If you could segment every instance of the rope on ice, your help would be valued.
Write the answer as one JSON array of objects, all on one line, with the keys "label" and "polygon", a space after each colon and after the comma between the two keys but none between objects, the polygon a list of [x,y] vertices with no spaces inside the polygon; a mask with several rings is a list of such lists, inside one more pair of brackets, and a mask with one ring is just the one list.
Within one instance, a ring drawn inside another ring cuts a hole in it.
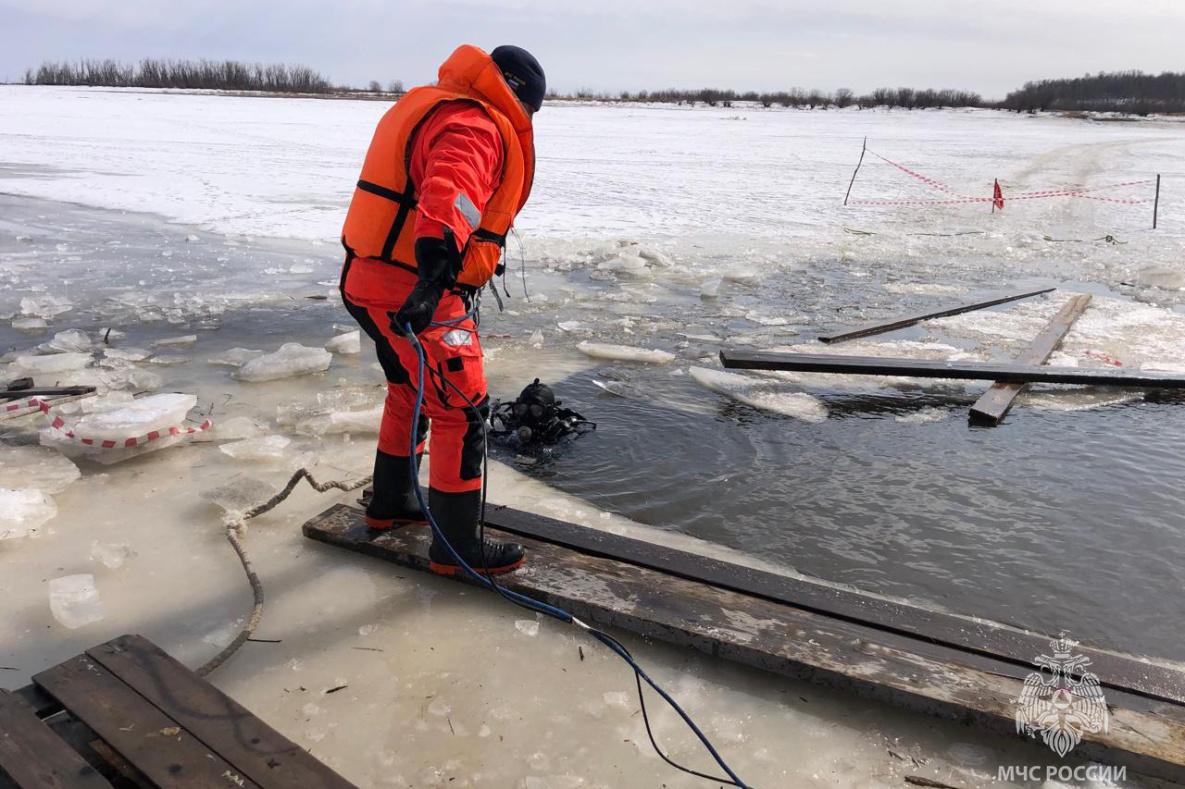
[{"label": "rope on ice", "polygon": [[227,516],[225,536],[238,556],[251,587],[254,599],[252,612],[244,628],[228,646],[196,671],[198,676],[205,677],[217,669],[234,655],[252,636],[262,618],[265,600],[262,584],[242,541],[248,521],[270,511],[289,497],[301,479],[305,479],[313,489],[320,493],[335,489],[347,492],[355,491],[372,481],[371,475],[350,483],[338,480],[319,483],[305,467],[295,472],[283,489],[267,501],[235,516]]}]

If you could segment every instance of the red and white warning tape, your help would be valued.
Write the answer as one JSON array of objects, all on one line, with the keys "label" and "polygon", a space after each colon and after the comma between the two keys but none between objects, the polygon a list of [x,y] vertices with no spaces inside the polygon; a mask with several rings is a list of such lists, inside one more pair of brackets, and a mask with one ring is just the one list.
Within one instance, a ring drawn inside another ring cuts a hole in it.
[{"label": "red and white warning tape", "polygon": [[[850,204],[869,205],[946,205],[980,203],[990,203],[997,199],[993,196],[975,197],[960,196],[950,187],[932,178],[920,174],[869,149],[868,152],[895,168],[925,184],[948,195],[952,195],[956,199],[914,200],[850,200]],[[1088,188],[1035,191],[1003,196],[1005,201],[1041,199],[1059,197],[1080,198],[1129,205],[1151,204],[1155,199],[1128,200],[1097,196],[1091,193],[1106,190],[1139,186],[1147,186],[1155,183],[1155,179],[1141,180]]]},{"label": "red and white warning tape", "polygon": [[88,446],[95,446],[105,448],[127,448],[136,447],[166,437],[203,432],[213,428],[212,420],[207,419],[197,426],[174,426],[150,432],[144,435],[118,441],[106,439],[87,438],[74,433],[60,416],[51,413],[52,405],[37,398],[32,398],[26,401],[5,404],[4,413],[29,408],[37,408],[51,420],[51,428],[60,432],[67,438]]}]

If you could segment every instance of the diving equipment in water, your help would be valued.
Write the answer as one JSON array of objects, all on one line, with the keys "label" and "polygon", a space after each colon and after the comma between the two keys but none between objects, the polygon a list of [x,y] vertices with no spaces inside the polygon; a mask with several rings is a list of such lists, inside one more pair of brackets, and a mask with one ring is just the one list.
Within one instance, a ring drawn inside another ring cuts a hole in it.
[{"label": "diving equipment in water", "polygon": [[553,390],[537,378],[523,389],[516,401],[498,404],[493,410],[490,419],[490,433],[497,438],[515,440],[520,446],[543,445],[554,445],[565,438],[578,436],[582,433],[596,428],[596,423],[587,420],[575,411],[562,407],[562,402],[556,398]]}]

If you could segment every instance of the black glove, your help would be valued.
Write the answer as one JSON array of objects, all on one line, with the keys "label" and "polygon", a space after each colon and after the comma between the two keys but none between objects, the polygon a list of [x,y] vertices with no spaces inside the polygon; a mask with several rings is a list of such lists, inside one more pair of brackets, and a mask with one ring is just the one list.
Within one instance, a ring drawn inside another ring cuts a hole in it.
[{"label": "black glove", "polygon": [[414,335],[419,335],[429,327],[440,300],[445,290],[453,285],[461,267],[461,260],[452,231],[446,226],[443,239],[427,237],[417,239],[415,245],[418,278],[418,282],[398,312],[394,316],[392,330],[399,334],[404,334],[409,323]]}]

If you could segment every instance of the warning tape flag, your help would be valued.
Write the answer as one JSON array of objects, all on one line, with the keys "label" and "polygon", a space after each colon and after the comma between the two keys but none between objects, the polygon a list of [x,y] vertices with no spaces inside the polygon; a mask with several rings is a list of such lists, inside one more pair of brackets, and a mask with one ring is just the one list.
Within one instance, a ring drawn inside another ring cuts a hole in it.
[{"label": "warning tape flag", "polygon": [[51,422],[51,428],[61,433],[67,438],[85,445],[106,448],[130,448],[140,446],[153,441],[172,436],[194,434],[206,431],[213,427],[212,420],[206,419],[198,426],[173,426],[150,432],[144,435],[122,440],[97,439],[80,436],[66,426],[65,421],[59,416],[51,413],[51,405],[38,398],[32,398],[26,401],[6,404],[3,411],[8,412],[29,408],[38,408]]}]

